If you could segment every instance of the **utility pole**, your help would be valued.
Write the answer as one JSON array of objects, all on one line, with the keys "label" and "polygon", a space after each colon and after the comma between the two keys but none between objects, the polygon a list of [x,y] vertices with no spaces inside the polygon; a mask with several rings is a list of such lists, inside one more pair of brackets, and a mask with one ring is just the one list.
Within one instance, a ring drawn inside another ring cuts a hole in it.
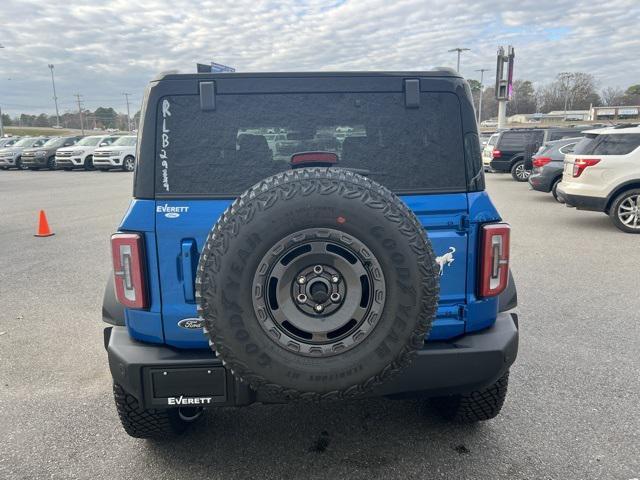
[{"label": "utility pole", "polygon": [[569,72],[563,72],[558,74],[558,78],[563,86],[565,95],[564,104],[564,119],[566,122],[567,114],[568,104],[570,89],[570,82],[573,78],[573,74]]},{"label": "utility pole", "polygon": [[54,73],[54,65],[52,64],[48,64],[48,66],[51,72],[51,74],[54,98],[56,114],[56,125],[59,129],[60,127],[60,122],[56,90],[55,86]]},{"label": "utility pole", "polygon": [[[0,138],[4,136],[3,124],[2,121],[2,112],[0,107]],[[0,49],[4,49],[5,48],[4,45],[0,44]]]},{"label": "utility pole", "polygon": [[129,132],[131,132],[131,128],[130,109],[129,99],[128,97],[132,94],[128,93],[124,93],[125,92],[122,93],[126,100],[127,112],[127,127]]},{"label": "utility pole", "polygon": [[460,64],[461,52],[466,51],[470,51],[470,49],[468,48],[461,48],[457,47],[459,48],[454,48],[447,51],[450,52],[457,52],[457,66],[456,70],[459,74],[460,70]]},{"label": "utility pole", "polygon": [[483,78],[484,72],[489,71],[489,69],[478,69],[474,71],[476,71],[481,73],[480,84],[480,94],[479,96],[477,120],[478,124],[480,124],[481,120],[482,103],[483,97]]},{"label": "utility pole", "polygon": [[84,126],[82,108],[81,103],[81,99],[82,95],[78,93],[74,95],[76,97],[77,101],[81,127],[82,133],[83,136],[84,134]]}]

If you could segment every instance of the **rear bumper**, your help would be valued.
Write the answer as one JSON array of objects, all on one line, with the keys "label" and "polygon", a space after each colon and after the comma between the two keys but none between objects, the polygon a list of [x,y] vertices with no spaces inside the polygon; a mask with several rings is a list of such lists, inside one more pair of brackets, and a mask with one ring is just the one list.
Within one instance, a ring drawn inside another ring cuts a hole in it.
[{"label": "rear bumper", "polygon": [[570,207],[574,207],[579,210],[583,210],[601,212],[605,212],[607,205],[607,197],[597,197],[568,194],[559,186],[558,188],[559,196],[566,205]]},{"label": "rear bumper", "polygon": [[510,172],[511,170],[511,161],[509,160],[497,160],[495,159],[490,162],[490,166],[493,170],[501,172]]},{"label": "rear bumper", "polygon": [[[275,402],[284,400],[263,397],[229,373],[210,350],[179,350],[165,346],[141,343],[131,339],[125,327],[115,326],[105,328],[105,340],[110,368],[114,381],[149,408],[168,408],[177,404],[175,398],[180,398],[209,406],[246,405],[258,401]],[[416,394],[427,396],[437,396],[468,392],[490,385],[503,375],[515,360],[518,348],[518,322],[516,314],[500,313],[494,325],[488,329],[447,341],[427,343],[410,366],[390,381],[376,388],[369,396],[382,396]]]},{"label": "rear bumper", "polygon": [[530,185],[534,190],[543,192],[548,193],[551,191],[552,185],[553,180],[554,182],[554,177],[549,177],[542,175],[544,174],[536,173],[529,176],[528,181]]}]

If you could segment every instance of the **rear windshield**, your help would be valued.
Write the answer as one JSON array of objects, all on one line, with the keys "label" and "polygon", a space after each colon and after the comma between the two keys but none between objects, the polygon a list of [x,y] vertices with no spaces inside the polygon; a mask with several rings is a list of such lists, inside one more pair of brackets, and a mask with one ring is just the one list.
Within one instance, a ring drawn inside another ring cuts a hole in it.
[{"label": "rear windshield", "polygon": [[505,132],[500,139],[499,144],[500,149],[508,151],[523,151],[525,148],[531,137],[531,133],[527,132]]},{"label": "rear windshield", "polygon": [[574,150],[573,154],[578,155],[625,155],[631,152],[640,146],[640,134],[588,134],[581,140],[577,144]]},{"label": "rear windshield", "polygon": [[338,166],[366,175],[399,193],[419,193],[425,191],[466,191],[464,152],[459,102],[455,95],[444,93],[421,93],[420,108],[410,109],[404,107],[404,93],[329,93],[216,95],[216,110],[202,112],[198,95],[164,97],[157,110],[157,146],[156,191],[158,195],[169,194],[236,196],[265,177],[290,169],[290,158],[294,153],[314,151],[332,152],[338,155]]}]

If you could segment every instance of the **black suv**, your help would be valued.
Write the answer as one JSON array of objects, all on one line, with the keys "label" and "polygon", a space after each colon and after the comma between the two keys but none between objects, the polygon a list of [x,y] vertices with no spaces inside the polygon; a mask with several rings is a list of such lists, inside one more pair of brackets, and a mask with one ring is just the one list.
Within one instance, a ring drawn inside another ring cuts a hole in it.
[{"label": "black suv", "polygon": [[493,159],[490,164],[493,170],[499,172],[510,172],[514,180],[521,182],[526,182],[532,170],[531,158],[544,143],[568,137],[580,136],[581,129],[577,128],[521,128],[507,130],[500,133],[492,153]]},{"label": "black suv", "polygon": [[[125,431],[134,437],[154,437],[181,432],[207,408],[266,402],[343,400],[373,395],[409,395],[426,398],[447,418],[471,423],[497,416],[506,397],[509,369],[517,354],[518,334],[515,287],[509,273],[509,229],[486,194],[476,121],[469,86],[455,71],[428,72],[292,73],[165,75],[152,83],[144,100],[132,202],[111,241],[114,272],[104,300],[105,339],[118,412]],[[287,138],[273,143],[273,131]]]}]

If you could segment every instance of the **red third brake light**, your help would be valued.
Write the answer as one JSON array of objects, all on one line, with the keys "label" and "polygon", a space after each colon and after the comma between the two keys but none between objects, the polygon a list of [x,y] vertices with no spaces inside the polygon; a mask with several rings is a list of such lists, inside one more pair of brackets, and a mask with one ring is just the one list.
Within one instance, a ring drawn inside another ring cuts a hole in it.
[{"label": "red third brake light", "polygon": [[492,152],[492,157],[495,158],[500,158],[501,156],[501,152],[500,150],[494,149]]},{"label": "red third brake light", "polygon": [[542,167],[547,164],[550,163],[552,159],[549,157],[534,157],[533,160],[533,166],[536,167]]},{"label": "red third brake light", "polygon": [[143,266],[143,239],[141,235],[136,233],[118,233],[111,236],[112,255],[116,296],[119,302],[128,308],[143,309],[147,307],[147,294],[146,283]]},{"label": "red third brake light", "polygon": [[576,159],[574,164],[573,173],[573,177],[576,178],[580,176],[587,167],[593,166],[600,162],[600,159]]},{"label": "red third brake light", "polygon": [[500,294],[507,286],[509,279],[509,270],[510,226],[505,223],[498,223],[496,224],[489,224],[482,226],[481,239],[482,237],[481,250],[481,257],[479,287],[479,296],[484,297],[491,297]]},{"label": "red third brake light", "polygon": [[290,163],[292,167],[305,166],[329,166],[338,163],[338,155],[332,152],[314,151],[309,152],[302,152],[296,153],[291,156]]}]

